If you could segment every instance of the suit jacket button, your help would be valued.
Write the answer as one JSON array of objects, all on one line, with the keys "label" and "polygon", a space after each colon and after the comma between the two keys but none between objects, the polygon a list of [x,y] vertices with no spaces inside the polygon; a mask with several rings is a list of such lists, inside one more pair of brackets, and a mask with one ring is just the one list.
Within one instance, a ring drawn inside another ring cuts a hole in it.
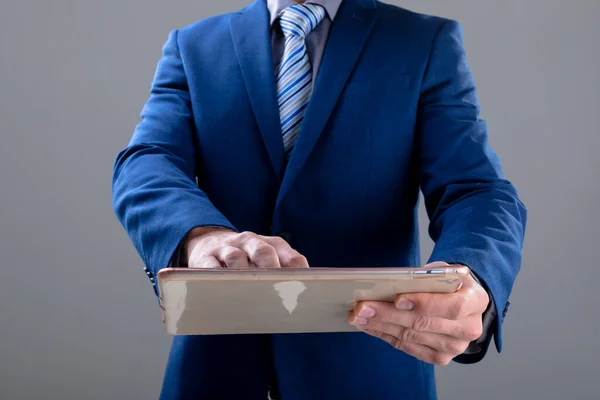
[{"label": "suit jacket button", "polygon": [[502,320],[503,322],[507,314],[511,304],[508,300],[502,314]]},{"label": "suit jacket button", "polygon": [[290,234],[286,232],[283,232],[278,235],[278,236],[285,240],[288,244],[290,244],[292,239],[291,234]]}]

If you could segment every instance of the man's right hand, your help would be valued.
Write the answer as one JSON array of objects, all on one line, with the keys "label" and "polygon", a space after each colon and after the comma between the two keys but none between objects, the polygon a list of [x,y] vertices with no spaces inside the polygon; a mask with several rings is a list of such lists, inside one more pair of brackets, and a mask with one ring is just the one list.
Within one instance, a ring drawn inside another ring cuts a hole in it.
[{"label": "man's right hand", "polygon": [[234,269],[255,268],[308,268],[309,266],[306,258],[290,247],[286,241],[279,237],[271,237],[258,235],[251,232],[236,233],[230,230],[218,228],[196,228],[188,234],[185,244],[185,251],[189,268],[230,268]]}]

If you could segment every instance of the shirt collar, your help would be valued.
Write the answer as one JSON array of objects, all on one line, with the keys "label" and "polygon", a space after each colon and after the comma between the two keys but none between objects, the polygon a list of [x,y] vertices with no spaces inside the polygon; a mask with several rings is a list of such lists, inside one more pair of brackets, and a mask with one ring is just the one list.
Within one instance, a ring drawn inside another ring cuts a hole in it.
[{"label": "shirt collar", "polygon": [[[270,15],[270,21],[271,27],[277,19],[282,11],[286,8],[292,5],[298,3],[294,0],[267,0],[267,4]],[[324,7],[331,21],[333,21],[336,15],[341,4],[342,0],[309,0],[305,2],[306,4],[311,3],[320,5]]]}]

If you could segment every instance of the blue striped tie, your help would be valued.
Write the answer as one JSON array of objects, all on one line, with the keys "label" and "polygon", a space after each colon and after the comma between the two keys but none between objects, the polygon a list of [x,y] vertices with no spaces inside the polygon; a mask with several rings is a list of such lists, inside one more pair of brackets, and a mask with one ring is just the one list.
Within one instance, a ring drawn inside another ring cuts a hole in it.
[{"label": "blue striped tie", "polygon": [[308,56],[305,40],[307,36],[325,17],[325,9],[319,5],[311,4],[297,4],[286,8],[281,14],[280,19],[281,28],[285,38],[284,54],[281,61],[276,69],[278,101],[284,145],[287,157],[289,158],[292,148],[300,130],[300,126],[307,108],[312,91],[312,71]]}]

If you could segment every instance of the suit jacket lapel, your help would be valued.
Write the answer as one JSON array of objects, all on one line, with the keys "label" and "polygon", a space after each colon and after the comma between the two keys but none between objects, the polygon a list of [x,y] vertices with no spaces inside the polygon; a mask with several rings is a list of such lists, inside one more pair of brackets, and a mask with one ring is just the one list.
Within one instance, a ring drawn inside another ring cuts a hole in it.
[{"label": "suit jacket lapel", "polygon": [[371,0],[344,0],[332,25],[327,45],[324,53],[316,83],[297,139],[289,162],[279,194],[278,203],[289,190],[306,162],[324,128],[353,69],[360,55],[373,26],[375,19],[375,2]]},{"label": "suit jacket lapel", "polygon": [[254,4],[233,15],[230,24],[230,28],[237,56],[258,126],[277,178],[281,182],[284,167],[285,153],[282,136],[276,91],[275,76],[271,47],[270,24],[270,16],[264,0],[257,0]]}]

